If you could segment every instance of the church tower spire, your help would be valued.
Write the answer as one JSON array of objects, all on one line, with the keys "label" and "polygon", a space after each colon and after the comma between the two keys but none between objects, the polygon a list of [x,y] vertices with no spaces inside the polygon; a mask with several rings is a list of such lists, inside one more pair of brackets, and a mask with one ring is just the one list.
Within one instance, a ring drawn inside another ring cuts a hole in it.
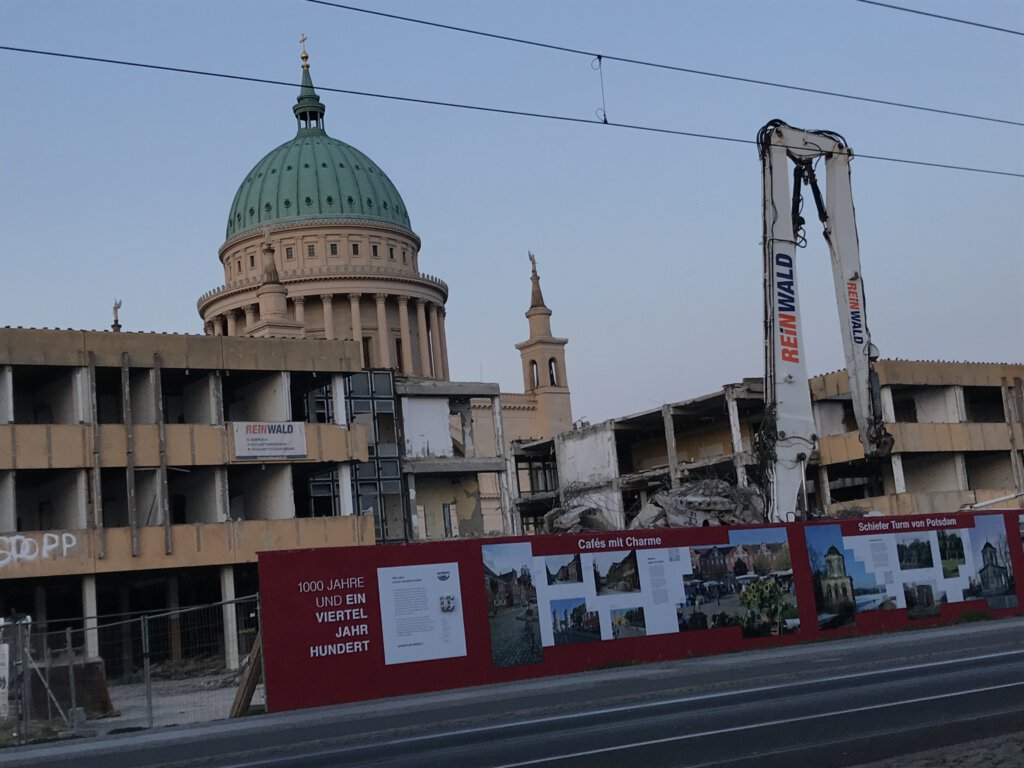
[{"label": "church tower spire", "polygon": [[323,131],[325,109],[313,85],[309,69],[309,58],[305,44],[307,39],[304,34],[299,38],[302,49],[301,57],[302,78],[299,95],[296,104],[292,107],[297,120],[300,132],[304,130],[316,130]]},{"label": "church tower spire", "polygon": [[522,360],[525,393],[534,399],[537,409],[537,425],[544,433],[534,435],[535,438],[547,438],[569,429],[572,423],[570,395],[567,379],[565,359],[565,348],[569,340],[553,336],[550,319],[552,312],[545,303],[541,288],[536,259],[532,252],[528,254],[531,264],[531,297],[530,306],[525,315],[529,323],[529,339],[516,345]]}]

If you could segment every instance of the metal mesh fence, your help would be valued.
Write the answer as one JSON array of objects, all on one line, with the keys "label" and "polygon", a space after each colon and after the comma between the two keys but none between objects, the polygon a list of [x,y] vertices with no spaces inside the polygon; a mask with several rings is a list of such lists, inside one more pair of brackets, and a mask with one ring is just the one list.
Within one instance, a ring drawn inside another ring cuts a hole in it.
[{"label": "metal mesh fence", "polygon": [[[0,625],[0,744],[26,742],[67,730],[107,733],[227,718],[259,627],[258,599],[254,596],[233,601],[134,617],[84,618],[59,631],[45,631],[28,620]],[[258,687],[251,703],[257,707],[264,703],[262,685]]]}]

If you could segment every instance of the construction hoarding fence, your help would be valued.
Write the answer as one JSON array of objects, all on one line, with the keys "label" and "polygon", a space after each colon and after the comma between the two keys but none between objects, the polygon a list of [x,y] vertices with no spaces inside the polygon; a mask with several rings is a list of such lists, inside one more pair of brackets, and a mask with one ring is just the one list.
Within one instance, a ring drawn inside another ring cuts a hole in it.
[{"label": "construction hoarding fence", "polygon": [[262,552],[259,563],[267,709],[277,711],[574,672],[630,663],[650,662],[1015,614],[1024,603],[1024,516],[1014,511],[905,517],[874,517],[765,526],[707,527],[452,541],[391,546]]}]

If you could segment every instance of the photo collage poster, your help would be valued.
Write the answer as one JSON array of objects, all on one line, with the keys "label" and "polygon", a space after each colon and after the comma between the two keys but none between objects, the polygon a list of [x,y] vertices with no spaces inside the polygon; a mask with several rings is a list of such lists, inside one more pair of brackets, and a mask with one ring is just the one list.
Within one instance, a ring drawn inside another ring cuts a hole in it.
[{"label": "photo collage poster", "polygon": [[543,662],[543,648],[738,626],[745,638],[797,633],[800,629],[786,528],[768,527],[729,531],[729,543],[703,547],[619,548],[534,557],[530,542],[483,545],[484,579],[487,596],[493,664],[500,667]]},{"label": "photo collage poster", "polygon": [[805,528],[819,627],[823,629],[836,629],[854,625],[856,615],[872,611],[905,610],[909,619],[939,616],[942,604],[984,599],[990,609],[1017,608],[1016,590],[1004,517],[1000,514],[978,514],[970,527],[936,530],[906,530],[843,536],[840,525],[818,525]]}]

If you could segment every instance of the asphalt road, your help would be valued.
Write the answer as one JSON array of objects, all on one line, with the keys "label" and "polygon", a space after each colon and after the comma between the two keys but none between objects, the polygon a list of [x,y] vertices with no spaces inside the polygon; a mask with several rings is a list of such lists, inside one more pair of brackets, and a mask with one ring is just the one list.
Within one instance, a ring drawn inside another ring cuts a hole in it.
[{"label": "asphalt road", "polygon": [[110,738],[94,742],[0,751],[0,766],[143,767],[259,768],[365,766],[480,768],[641,766],[722,766],[755,764],[760,768],[807,765],[823,768],[846,766],[1024,730],[1024,619],[1000,621],[602,671],[572,676],[280,714]]}]

